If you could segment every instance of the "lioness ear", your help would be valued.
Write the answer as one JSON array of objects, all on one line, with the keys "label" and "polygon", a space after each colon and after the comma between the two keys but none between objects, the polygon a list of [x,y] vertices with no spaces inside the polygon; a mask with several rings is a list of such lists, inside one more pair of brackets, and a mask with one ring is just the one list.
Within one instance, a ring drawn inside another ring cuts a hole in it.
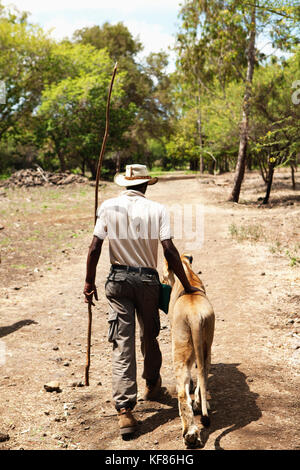
[{"label": "lioness ear", "polygon": [[193,260],[193,256],[186,256],[188,255],[184,256],[188,259],[190,264],[192,264]]}]

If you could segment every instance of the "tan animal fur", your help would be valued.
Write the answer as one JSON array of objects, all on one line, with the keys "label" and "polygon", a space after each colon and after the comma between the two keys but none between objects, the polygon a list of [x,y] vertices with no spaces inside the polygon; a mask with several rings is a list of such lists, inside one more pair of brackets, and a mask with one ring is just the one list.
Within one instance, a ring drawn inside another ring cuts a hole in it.
[{"label": "tan animal fur", "polygon": [[[187,277],[191,285],[200,289],[200,293],[184,294],[183,286],[170,269],[166,260],[164,265],[163,282],[172,286],[169,314],[171,324],[173,365],[177,383],[179,412],[181,417],[184,443],[189,447],[197,447],[201,446],[200,432],[195,423],[193,410],[202,412],[202,425],[209,426],[208,412],[209,406],[207,399],[207,381],[211,359],[211,349],[214,333],[215,316],[212,306],[206,296],[205,289],[201,280],[191,269],[192,256],[183,254],[181,258]],[[191,369],[196,360],[197,384],[194,397],[195,397],[193,407],[190,392]]]}]

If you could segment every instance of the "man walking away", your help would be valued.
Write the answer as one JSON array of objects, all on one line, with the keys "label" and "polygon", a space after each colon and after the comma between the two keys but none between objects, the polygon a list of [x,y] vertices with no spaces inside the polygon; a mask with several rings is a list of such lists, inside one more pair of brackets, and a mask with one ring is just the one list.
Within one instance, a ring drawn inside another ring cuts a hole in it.
[{"label": "man walking away", "polygon": [[147,187],[156,183],[158,179],[149,177],[147,166],[134,164],[126,165],[126,174],[116,174],[114,182],[125,189],[119,197],[106,200],[99,209],[92,242],[88,252],[86,278],[84,292],[87,302],[93,303],[93,297],[98,300],[95,283],[96,271],[104,238],[108,236],[111,267],[105,286],[105,291],[109,306],[109,341],[113,343],[112,360],[112,386],[113,396],[118,415],[120,430],[123,437],[134,432],[138,426],[132,412],[137,400],[135,333],[135,318],[137,317],[140,328],[141,349],[144,361],[143,376],[146,382],[144,400],[155,400],[161,390],[161,379],[160,372],[162,357],[157,338],[160,330],[159,309],[158,311],[160,285],[157,267],[158,240],[162,243],[165,258],[183,285],[186,293],[191,293],[198,290],[189,284],[177,250],[172,241],[169,218],[166,208],[161,204],[150,200],[145,197]]}]

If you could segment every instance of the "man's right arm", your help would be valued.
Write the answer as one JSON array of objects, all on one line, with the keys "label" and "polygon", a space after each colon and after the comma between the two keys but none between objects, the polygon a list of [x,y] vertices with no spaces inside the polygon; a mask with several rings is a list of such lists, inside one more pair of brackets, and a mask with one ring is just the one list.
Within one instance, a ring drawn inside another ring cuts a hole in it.
[{"label": "man's right arm", "polygon": [[186,293],[191,293],[196,292],[199,290],[191,285],[188,280],[181,261],[180,256],[177,249],[173,243],[172,239],[169,239],[161,241],[163,247],[164,255],[167,261],[170,268],[175,274],[178,278],[182,284]]},{"label": "man's right arm", "polygon": [[98,238],[97,236],[93,236],[92,242],[89,248],[86,267],[86,277],[84,289],[84,293],[86,298],[86,302],[93,305],[93,294],[98,301],[97,290],[95,284],[96,270],[100,255],[103,242],[103,240]]}]

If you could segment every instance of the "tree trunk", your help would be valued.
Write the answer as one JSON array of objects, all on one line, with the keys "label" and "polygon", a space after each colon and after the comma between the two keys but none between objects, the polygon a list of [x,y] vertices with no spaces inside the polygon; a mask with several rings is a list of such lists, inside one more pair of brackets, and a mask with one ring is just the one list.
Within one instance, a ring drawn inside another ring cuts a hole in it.
[{"label": "tree trunk", "polygon": [[65,172],[66,170],[66,164],[64,156],[62,152],[60,151],[57,152],[60,164],[60,168],[61,172]]},{"label": "tree trunk", "polygon": [[267,183],[267,181],[266,170],[262,162],[259,157],[258,161],[261,175],[263,180],[266,185]]},{"label": "tree trunk", "polygon": [[212,175],[214,174],[215,168],[215,162],[216,161],[212,160],[208,162],[208,173]]},{"label": "tree trunk", "polygon": [[229,160],[228,157],[225,156],[224,159],[224,172],[229,172],[230,170],[229,164]]},{"label": "tree trunk", "polygon": [[199,163],[198,159],[192,158],[194,159],[190,159],[189,164],[189,169],[192,171],[198,171],[199,169]]},{"label": "tree trunk", "polygon": [[291,173],[292,185],[292,189],[294,190],[296,189],[295,174],[295,168],[293,163],[292,161],[290,165],[291,169]]},{"label": "tree trunk", "polygon": [[118,151],[116,154],[116,173],[119,173],[120,171],[121,154],[120,156],[121,152]]},{"label": "tree trunk", "polygon": [[267,188],[265,197],[263,201],[263,204],[268,204],[269,200],[269,198],[272,186],[274,171],[274,167],[273,165],[269,165],[268,179],[267,184]]},{"label": "tree trunk", "polygon": [[167,157],[163,157],[162,160],[162,164],[163,170],[166,170],[169,162],[168,161]]},{"label": "tree trunk", "polygon": [[251,27],[248,51],[247,67],[246,86],[243,102],[243,107],[242,120],[240,130],[240,140],[239,149],[232,192],[229,201],[238,202],[242,183],[244,177],[247,154],[250,107],[250,101],[252,93],[252,84],[255,60],[255,50],[256,28],[256,6],[254,5],[252,9],[251,20]]},{"label": "tree trunk", "polygon": [[252,169],[252,155],[248,153],[247,158],[247,168],[250,172]]},{"label": "tree trunk", "polygon": [[95,160],[88,160],[88,162],[87,163],[92,175],[92,179],[95,180],[96,180],[97,171],[96,162]]},{"label": "tree trunk", "polygon": [[65,172],[66,170],[66,164],[63,152],[61,150],[60,145],[58,140],[54,139],[54,137],[52,136],[54,144],[54,147],[60,163],[60,168],[61,172]]},{"label": "tree trunk", "polygon": [[85,176],[85,157],[83,157],[81,163],[81,172],[82,176]]},{"label": "tree trunk", "polygon": [[199,140],[200,152],[199,163],[200,173],[204,173],[204,167],[203,150],[203,146],[202,127],[202,123],[201,104],[201,85],[199,85],[198,88],[198,108],[197,106],[198,116],[197,123]]},{"label": "tree trunk", "polygon": [[152,161],[150,152],[145,152],[146,154],[146,162],[149,169],[150,171],[151,169],[153,165],[152,166]]}]

